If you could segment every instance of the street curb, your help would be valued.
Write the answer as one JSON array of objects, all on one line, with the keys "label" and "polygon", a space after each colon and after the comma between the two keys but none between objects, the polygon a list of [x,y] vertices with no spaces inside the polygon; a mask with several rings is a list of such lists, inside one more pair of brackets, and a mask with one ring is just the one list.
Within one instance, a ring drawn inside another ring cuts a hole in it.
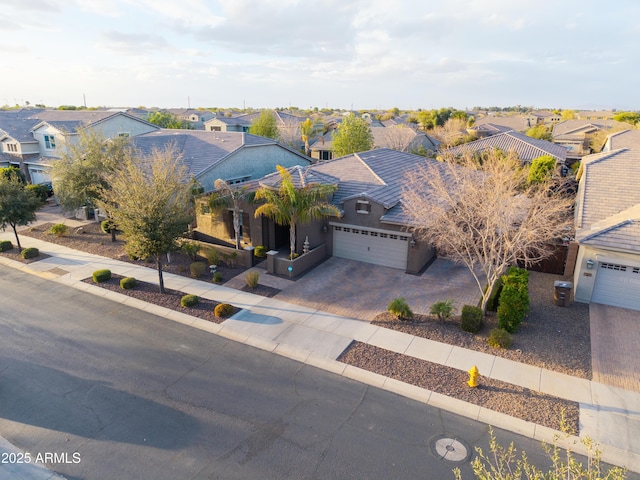
[{"label": "street curb", "polygon": [[[562,432],[529,422],[451,397],[424,389],[350,365],[327,358],[314,355],[306,350],[247,333],[228,328],[223,325],[205,321],[181,312],[140,301],[127,303],[131,297],[121,293],[108,291],[97,286],[85,284],[80,289],[76,284],[83,282],[68,283],[59,277],[48,272],[38,272],[19,262],[0,257],[1,264],[96,295],[101,296],[115,302],[139,309],[188,326],[212,333],[225,338],[272,353],[375,387],[415,400],[430,406],[549,444],[553,444],[581,455],[587,455],[588,451],[578,436],[568,436]],[[607,445],[600,445],[602,461],[616,465],[623,466],[632,471],[640,472],[640,455],[629,452]]]}]

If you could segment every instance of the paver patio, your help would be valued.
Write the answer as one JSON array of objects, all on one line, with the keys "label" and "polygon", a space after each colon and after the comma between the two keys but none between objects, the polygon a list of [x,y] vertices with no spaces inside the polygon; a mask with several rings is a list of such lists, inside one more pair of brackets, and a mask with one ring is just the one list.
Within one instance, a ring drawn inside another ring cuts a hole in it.
[{"label": "paver patio", "polygon": [[458,265],[446,259],[438,258],[422,275],[411,275],[397,269],[332,257],[296,281],[287,284],[275,298],[340,315],[369,321],[385,310],[390,301],[397,297],[404,297],[414,313],[429,313],[430,306],[437,301],[452,300],[458,313],[464,304],[476,305],[479,299],[479,290],[472,276],[464,266]]}]

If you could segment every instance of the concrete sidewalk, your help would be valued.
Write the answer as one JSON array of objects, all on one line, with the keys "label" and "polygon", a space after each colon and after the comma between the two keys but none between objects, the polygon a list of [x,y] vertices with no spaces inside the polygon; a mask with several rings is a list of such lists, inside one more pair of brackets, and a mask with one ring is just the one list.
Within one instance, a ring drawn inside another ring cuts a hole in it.
[{"label": "concrete sidewalk", "polygon": [[[503,358],[425,339],[375,326],[365,321],[339,316],[308,307],[301,306],[171,274],[165,274],[166,287],[237,305],[242,311],[218,325],[178,312],[153,305],[81,281],[100,268],[110,268],[114,273],[157,284],[157,272],[153,269],[90,254],[22,236],[24,244],[38,248],[50,257],[28,265],[0,257],[1,264],[58,282],[234,340],[306,363],[425,403],[500,428],[551,443],[559,432],[376,374],[336,361],[341,352],[354,340],[370,344],[396,352],[466,371],[476,364],[484,376],[580,403],[580,437],[589,436],[600,444],[605,461],[640,473],[640,393],[630,391],[507,360]],[[578,437],[571,437],[559,442],[560,446],[584,453]],[[0,232],[0,239],[15,240],[8,232]]]}]

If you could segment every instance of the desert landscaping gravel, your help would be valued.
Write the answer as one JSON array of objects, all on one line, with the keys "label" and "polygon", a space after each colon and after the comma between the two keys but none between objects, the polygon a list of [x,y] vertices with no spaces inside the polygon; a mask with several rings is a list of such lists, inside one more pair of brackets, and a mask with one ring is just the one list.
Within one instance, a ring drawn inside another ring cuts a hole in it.
[{"label": "desert landscaping gravel", "polygon": [[[530,272],[529,290],[531,302],[530,312],[513,337],[513,347],[508,350],[490,348],[485,340],[496,323],[495,314],[489,314],[481,331],[475,335],[460,330],[458,317],[452,317],[443,324],[428,316],[419,316],[410,322],[398,320],[383,311],[371,323],[387,328],[461,347],[500,356],[515,361],[591,380],[591,355],[588,305],[573,303],[566,307],[553,305],[553,282],[562,276]],[[569,428],[578,429],[578,404],[494,380],[483,379],[480,387],[474,389],[467,387],[468,373],[388,351],[370,345],[354,342],[340,357],[340,361],[393,378],[531,422],[558,429],[563,412]],[[65,237],[54,237],[46,233],[50,225],[24,230],[22,234],[102,256],[125,260],[122,237],[114,245],[108,235],[100,233],[98,224],[90,224],[79,233],[73,230]],[[137,290],[136,298],[153,303],[166,305],[169,300],[157,292],[157,286]],[[184,259],[164,269],[187,276]],[[203,302],[208,321],[221,321],[212,314],[213,307]],[[179,297],[175,309],[196,315],[196,310],[186,311],[179,304]],[[227,279],[243,270],[230,271]],[[104,288],[121,289],[115,283]]]}]

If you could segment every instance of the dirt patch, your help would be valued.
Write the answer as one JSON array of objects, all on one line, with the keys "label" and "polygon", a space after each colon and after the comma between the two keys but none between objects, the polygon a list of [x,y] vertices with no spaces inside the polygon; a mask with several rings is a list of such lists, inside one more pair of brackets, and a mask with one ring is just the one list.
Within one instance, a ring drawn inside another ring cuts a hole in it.
[{"label": "dirt patch", "polygon": [[[221,323],[226,319],[215,316],[214,312],[215,306],[221,303],[202,297],[199,298],[199,303],[191,307],[185,308],[180,305],[180,300],[187,293],[175,290],[166,289],[164,294],[160,293],[158,285],[145,282],[137,281],[136,286],[130,289],[122,289],[119,284],[122,276],[113,274],[111,279],[106,282],[96,283],[90,278],[84,279],[83,282],[91,284],[135,298],[143,301],[190,315],[215,323]],[[234,307],[232,315],[238,313],[242,309]]]},{"label": "dirt patch", "polygon": [[493,379],[481,378],[479,387],[471,388],[467,385],[469,376],[466,372],[393,352],[377,347],[354,341],[338,359],[339,361],[432,391],[490,409],[510,416],[558,430],[563,421],[571,432],[578,432],[579,424],[579,404],[572,402]]},{"label": "dirt patch", "polygon": [[282,291],[276,288],[260,284],[255,286],[257,287],[252,288],[247,285],[243,286],[241,290],[250,293],[266,297],[273,297]]}]

